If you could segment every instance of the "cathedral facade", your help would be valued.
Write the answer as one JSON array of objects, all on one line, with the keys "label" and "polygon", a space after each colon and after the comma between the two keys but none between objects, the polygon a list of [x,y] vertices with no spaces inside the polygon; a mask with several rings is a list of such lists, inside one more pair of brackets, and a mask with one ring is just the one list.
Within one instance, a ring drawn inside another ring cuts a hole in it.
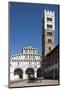
[{"label": "cathedral facade", "polygon": [[32,48],[32,46],[30,46],[22,48],[22,52],[18,54],[12,55],[10,57],[10,80],[21,79],[28,79],[30,75],[31,76],[32,76],[36,78],[41,76],[41,71],[40,73],[41,65],[42,55],[39,53],[38,52],[37,48]]}]

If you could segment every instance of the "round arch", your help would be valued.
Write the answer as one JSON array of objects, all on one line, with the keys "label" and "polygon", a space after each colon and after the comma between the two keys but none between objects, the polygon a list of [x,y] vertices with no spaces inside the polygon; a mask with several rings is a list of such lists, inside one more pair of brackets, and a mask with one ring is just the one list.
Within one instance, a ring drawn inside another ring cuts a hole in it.
[{"label": "round arch", "polygon": [[34,69],[32,68],[27,68],[26,71],[27,76],[28,74],[28,78],[34,77]]},{"label": "round arch", "polygon": [[18,68],[14,70],[14,75],[19,75],[19,78],[23,78],[23,73],[22,69]]}]

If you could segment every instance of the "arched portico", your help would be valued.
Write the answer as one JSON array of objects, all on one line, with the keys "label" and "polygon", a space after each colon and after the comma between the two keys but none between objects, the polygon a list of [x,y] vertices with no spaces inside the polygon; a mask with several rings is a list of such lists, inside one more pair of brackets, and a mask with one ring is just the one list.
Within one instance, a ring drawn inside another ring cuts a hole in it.
[{"label": "arched portico", "polygon": [[18,75],[21,80],[23,77],[23,73],[22,69],[18,68],[14,70],[14,75]]},{"label": "arched portico", "polygon": [[26,71],[27,76],[28,74],[28,78],[34,77],[34,69],[32,68],[27,68]]}]

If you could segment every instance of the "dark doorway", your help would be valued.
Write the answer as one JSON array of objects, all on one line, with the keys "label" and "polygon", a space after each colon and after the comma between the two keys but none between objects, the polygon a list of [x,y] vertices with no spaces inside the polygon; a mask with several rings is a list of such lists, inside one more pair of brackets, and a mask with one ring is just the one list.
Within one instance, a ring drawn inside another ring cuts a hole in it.
[{"label": "dark doorway", "polygon": [[15,69],[14,74],[15,75],[19,75],[19,79],[20,77],[22,80],[23,77],[23,73],[22,69],[19,68]]},{"label": "dark doorway", "polygon": [[37,69],[37,78],[40,78],[42,75],[41,68]]},{"label": "dark doorway", "polygon": [[33,76],[34,78],[34,72],[33,68],[29,68],[26,70],[26,74],[28,74],[28,79],[32,78]]}]

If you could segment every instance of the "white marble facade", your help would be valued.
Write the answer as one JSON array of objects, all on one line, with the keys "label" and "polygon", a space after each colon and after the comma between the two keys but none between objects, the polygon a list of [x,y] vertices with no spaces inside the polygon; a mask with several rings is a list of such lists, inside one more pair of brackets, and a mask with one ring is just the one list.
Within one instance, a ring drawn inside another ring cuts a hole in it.
[{"label": "white marble facade", "polygon": [[28,74],[25,72],[28,72],[28,69],[30,73],[30,71],[33,72],[34,77],[37,78],[38,77],[37,74],[37,70],[40,69],[41,65],[42,60],[41,62],[42,59],[42,55],[39,53],[38,52],[37,48],[32,48],[32,46],[30,46],[22,48],[22,52],[18,54],[11,55],[10,58],[10,80],[21,79],[28,79]]}]

